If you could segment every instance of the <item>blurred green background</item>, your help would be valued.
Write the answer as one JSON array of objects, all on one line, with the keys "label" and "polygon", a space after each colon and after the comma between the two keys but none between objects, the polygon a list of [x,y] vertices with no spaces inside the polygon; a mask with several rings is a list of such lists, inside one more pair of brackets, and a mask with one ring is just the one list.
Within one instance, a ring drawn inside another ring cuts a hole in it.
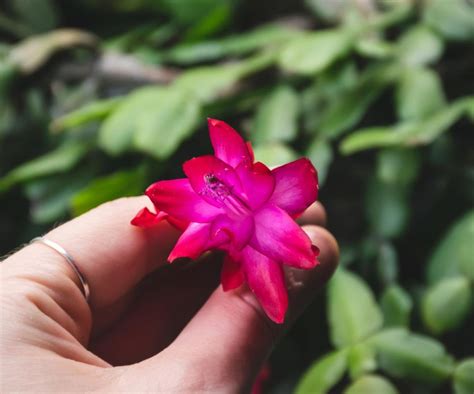
[{"label": "blurred green background", "polygon": [[258,2],[246,0],[4,0],[0,7],[0,254],[8,251],[58,223],[116,197],[140,194],[154,180],[179,177],[183,160],[210,151],[205,117],[221,118],[241,131],[253,144],[258,159],[274,166],[307,155],[318,168],[321,186],[320,199],[328,209],[329,227],[341,244],[341,268],[326,289],[276,349],[270,361],[272,373],[265,390],[270,393],[474,393],[474,208],[474,2],[467,0],[263,0]]}]

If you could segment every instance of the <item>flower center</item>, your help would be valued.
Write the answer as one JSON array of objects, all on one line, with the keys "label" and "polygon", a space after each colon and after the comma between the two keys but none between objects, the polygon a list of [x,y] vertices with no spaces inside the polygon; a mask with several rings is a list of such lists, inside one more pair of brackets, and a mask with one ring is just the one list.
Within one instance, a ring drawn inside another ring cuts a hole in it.
[{"label": "flower center", "polygon": [[247,204],[234,192],[232,187],[229,186],[214,175],[216,174],[209,173],[204,176],[206,187],[203,193],[217,202],[224,208],[229,215],[238,218],[249,215],[251,211]]}]

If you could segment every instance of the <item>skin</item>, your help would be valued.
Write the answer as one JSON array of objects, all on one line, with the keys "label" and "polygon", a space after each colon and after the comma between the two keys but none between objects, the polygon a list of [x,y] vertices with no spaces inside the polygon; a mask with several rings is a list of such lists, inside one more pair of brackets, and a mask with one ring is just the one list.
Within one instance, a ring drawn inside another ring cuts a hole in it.
[{"label": "skin", "polygon": [[177,262],[170,265],[165,260],[180,233],[165,222],[148,232],[128,224],[138,210],[149,203],[145,197],[134,197],[109,202],[51,231],[46,237],[62,246],[71,254],[90,284],[91,292],[90,306],[85,300],[77,277],[61,255],[45,245],[37,243],[25,247],[0,263],[0,351],[2,363],[0,370],[0,392],[58,392],[77,391],[126,392],[211,392],[236,393],[247,392],[274,345],[328,280],[337,266],[338,246],[333,236],[323,227],[326,219],[324,208],[318,203],[313,204],[300,219],[304,229],[320,249],[320,265],[311,271],[286,269],[290,300],[289,311],[284,324],[276,325],[268,319],[249,290],[245,287],[225,293],[219,284],[220,254],[208,254],[196,262]]}]

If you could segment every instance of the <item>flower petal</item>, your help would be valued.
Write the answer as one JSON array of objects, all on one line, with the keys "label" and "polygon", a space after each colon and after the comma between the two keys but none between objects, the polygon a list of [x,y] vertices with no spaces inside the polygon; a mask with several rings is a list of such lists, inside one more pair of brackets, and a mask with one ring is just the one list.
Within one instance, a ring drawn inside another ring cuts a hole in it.
[{"label": "flower petal", "polygon": [[250,247],[245,247],[242,252],[242,267],[249,287],[253,292],[270,319],[277,323],[283,323],[288,304],[288,296],[286,291],[283,271],[281,265]]},{"label": "flower petal", "polygon": [[158,211],[163,211],[176,218],[182,220],[189,222],[197,222],[204,223],[210,221],[222,213],[222,210],[215,207],[209,204],[198,195],[194,191],[188,179],[176,179],[156,182],[147,188],[146,195],[151,199]]},{"label": "flower petal", "polygon": [[131,221],[131,224],[143,228],[150,228],[155,226],[168,216],[166,213],[161,211],[157,213],[152,213],[149,209],[145,207],[145,208],[141,209]]},{"label": "flower petal", "polygon": [[168,257],[168,261],[171,262],[178,258],[187,258],[196,259],[203,253],[208,250],[216,247],[228,241],[228,238],[226,234],[222,232],[217,237],[211,237],[211,229],[212,225],[208,223],[191,223],[178,240],[175,246]]},{"label": "flower petal", "polygon": [[284,264],[304,269],[312,268],[317,265],[316,253],[308,236],[285,211],[276,206],[267,205],[254,214],[255,224],[255,231],[249,245],[270,258]]},{"label": "flower petal", "polygon": [[239,177],[249,205],[254,209],[258,208],[269,199],[273,192],[275,187],[275,180],[269,168],[262,163],[258,162],[253,164],[249,162],[243,162],[235,169]]},{"label": "flower petal", "polygon": [[249,152],[250,157],[250,161],[253,163],[255,160],[254,152],[253,149],[252,145],[250,141],[247,141],[246,144],[247,148]]},{"label": "flower petal", "polygon": [[309,159],[303,158],[276,168],[272,170],[275,180],[275,189],[269,201],[278,206],[293,216],[300,214],[317,199],[318,191],[318,182],[316,170]]},{"label": "flower petal", "polygon": [[223,265],[221,273],[221,281],[224,291],[227,291],[235,289],[239,287],[243,284],[244,280],[244,275],[240,264],[227,255],[224,259]]},{"label": "flower petal", "polygon": [[252,216],[248,216],[240,219],[241,220],[234,220],[225,215],[221,215],[212,222],[211,237],[217,237],[221,231],[225,231],[230,239],[232,247],[238,251],[245,247],[248,243],[252,236],[254,231],[254,221]]},{"label": "flower petal", "polygon": [[190,223],[191,222],[187,221],[181,220],[169,215],[167,215],[166,218],[167,221],[172,225],[179,230],[184,231],[186,230]]},{"label": "flower petal", "polygon": [[197,194],[209,203],[220,208],[224,197],[231,194],[242,195],[242,187],[238,176],[233,168],[221,160],[211,155],[207,155],[194,158],[183,163],[183,169],[192,187]]},{"label": "flower petal", "polygon": [[215,156],[226,163],[235,168],[239,164],[243,161],[251,161],[252,157],[250,153],[247,145],[243,139],[234,129],[224,122],[219,120],[208,118],[208,124],[211,142],[215,152]]}]

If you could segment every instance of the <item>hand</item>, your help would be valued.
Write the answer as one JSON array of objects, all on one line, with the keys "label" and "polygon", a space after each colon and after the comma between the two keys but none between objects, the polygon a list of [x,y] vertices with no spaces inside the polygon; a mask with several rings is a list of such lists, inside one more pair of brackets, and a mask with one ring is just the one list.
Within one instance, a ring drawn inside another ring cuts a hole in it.
[{"label": "hand", "polygon": [[225,293],[219,285],[220,256],[213,254],[202,257],[197,263],[179,262],[168,265],[165,260],[179,233],[164,222],[152,230],[144,231],[128,224],[135,213],[147,203],[143,196],[110,202],[51,231],[46,237],[64,247],[72,256],[89,283],[91,291],[90,305],[85,301],[77,276],[61,255],[45,245],[37,243],[27,246],[0,264],[0,291],[1,314],[0,348],[2,364],[0,371],[1,391],[64,392],[68,391],[139,392],[244,392],[248,390],[273,346],[331,275],[337,265],[338,251],[336,240],[322,226],[326,220],[324,210],[318,202],[310,207],[301,219],[306,231],[321,251],[319,267],[309,271],[287,270],[290,299],[289,313],[284,325],[276,325],[265,316],[252,294],[245,288]]}]

